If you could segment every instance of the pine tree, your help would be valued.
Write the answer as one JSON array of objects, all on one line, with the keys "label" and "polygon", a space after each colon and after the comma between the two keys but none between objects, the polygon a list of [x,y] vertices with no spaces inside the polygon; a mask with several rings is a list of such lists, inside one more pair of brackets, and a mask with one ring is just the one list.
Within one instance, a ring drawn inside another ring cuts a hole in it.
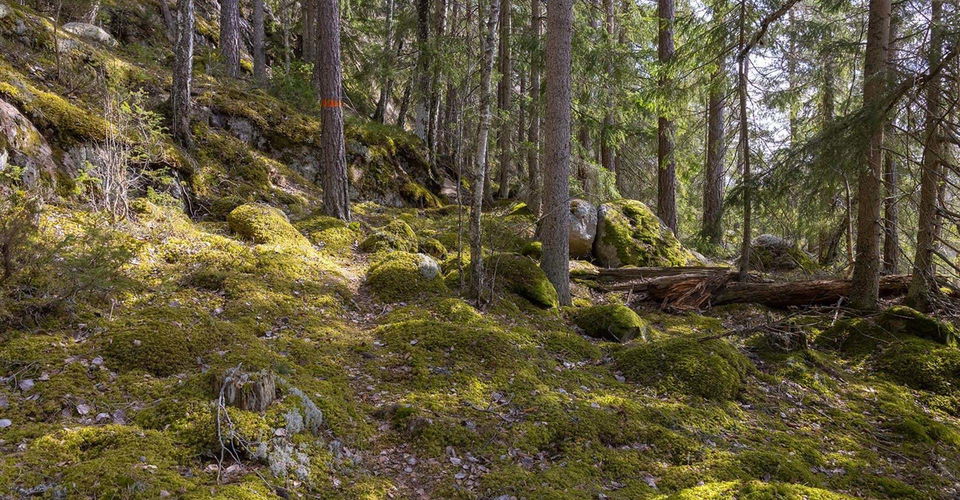
[{"label": "pine tree", "polygon": [[544,144],[544,160],[545,166],[543,192],[543,221],[540,235],[543,245],[542,268],[557,291],[561,305],[571,305],[569,278],[569,233],[570,201],[569,196],[571,99],[572,0],[548,0],[547,5],[547,25],[545,58],[546,76],[546,90]]},{"label": "pine tree", "polygon": [[322,128],[321,133],[321,170],[323,177],[323,188],[324,210],[326,214],[344,220],[350,220],[350,212],[348,192],[348,181],[345,156],[343,110],[342,103],[342,74],[340,48],[340,24],[338,0],[320,0],[319,6],[318,43],[318,64],[316,74],[321,105]]},{"label": "pine tree", "polygon": [[191,113],[192,68],[193,64],[194,4],[194,0],[177,0],[176,40],[174,50],[173,77],[173,84],[171,94],[172,122],[171,132],[181,145],[188,148],[193,148],[193,142],[190,123]]},{"label": "pine tree", "polygon": [[220,28],[220,49],[221,55],[224,65],[226,75],[235,78],[240,77],[240,19],[239,0],[222,0],[221,5]]}]

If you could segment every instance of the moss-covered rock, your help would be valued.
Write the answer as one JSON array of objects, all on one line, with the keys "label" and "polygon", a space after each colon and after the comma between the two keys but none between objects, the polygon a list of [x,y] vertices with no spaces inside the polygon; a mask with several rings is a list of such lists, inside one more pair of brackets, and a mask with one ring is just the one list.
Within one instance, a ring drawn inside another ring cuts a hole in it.
[{"label": "moss-covered rock", "polygon": [[717,339],[704,341],[693,337],[675,337],[630,347],[616,355],[616,365],[628,379],[666,391],[699,396],[711,399],[724,400],[736,397],[742,390],[745,378],[752,367],[752,363],[733,346],[723,340]]},{"label": "moss-covered rock", "polygon": [[592,337],[619,342],[627,342],[636,338],[646,340],[646,334],[649,324],[630,308],[623,305],[613,304],[611,305],[601,305],[583,308],[574,312],[573,318],[578,327]]},{"label": "moss-covered rock", "polygon": [[808,272],[815,271],[819,266],[813,258],[793,242],[768,234],[758,236],[753,240],[751,248],[750,267],[760,271],[785,271],[799,269]]},{"label": "moss-covered rock", "polygon": [[539,260],[542,258],[542,243],[538,241],[532,241],[524,245],[520,250],[520,254],[534,259]]},{"label": "moss-covered rock", "polygon": [[899,341],[893,343],[879,354],[876,360],[876,366],[895,380],[908,386],[943,394],[950,394],[960,388],[960,349],[942,345],[926,339],[913,337],[906,337]]},{"label": "moss-covered rock", "polygon": [[486,272],[494,285],[498,287],[498,281],[507,290],[525,298],[537,306],[547,308],[557,307],[559,300],[556,290],[537,263],[530,258],[515,254],[494,254],[486,263]]},{"label": "moss-covered rock", "polygon": [[309,242],[290,222],[284,213],[278,209],[269,206],[256,204],[242,205],[231,211],[227,218],[230,228],[241,237],[259,244],[272,244],[286,246],[310,246]]},{"label": "moss-covered rock", "polygon": [[960,337],[960,332],[955,325],[926,315],[906,306],[894,306],[884,311],[880,318],[880,324],[887,329],[894,332],[926,339],[945,345],[956,346]]},{"label": "moss-covered rock", "polygon": [[647,206],[638,201],[626,199],[600,205],[598,227],[594,248],[595,256],[604,267],[618,267],[626,265],[643,266],[682,266],[693,260],[693,256],[682,245],[670,229],[665,226]]},{"label": "moss-covered rock", "polygon": [[447,249],[437,238],[421,238],[418,247],[419,253],[423,253],[438,259],[443,259],[447,253]]},{"label": "moss-covered rock", "polygon": [[360,249],[365,252],[372,253],[386,251],[417,252],[419,245],[416,233],[412,229],[409,224],[399,219],[394,219],[384,226],[376,230],[360,243]]},{"label": "moss-covered rock", "polygon": [[406,252],[393,252],[371,266],[367,274],[366,284],[374,295],[379,299],[386,302],[396,302],[412,300],[446,291],[446,286],[440,274],[439,265],[430,257],[424,254],[417,254]]}]

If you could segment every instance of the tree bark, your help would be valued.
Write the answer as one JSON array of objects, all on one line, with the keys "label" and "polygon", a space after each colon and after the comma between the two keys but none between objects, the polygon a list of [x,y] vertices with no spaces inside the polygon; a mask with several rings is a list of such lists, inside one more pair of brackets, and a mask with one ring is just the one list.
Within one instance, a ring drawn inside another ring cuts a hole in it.
[{"label": "tree bark", "polygon": [[240,19],[239,0],[222,0],[221,5],[220,28],[220,49],[226,75],[233,78],[239,77],[240,73]]},{"label": "tree bark", "polygon": [[417,0],[416,6],[417,14],[417,48],[418,52],[415,70],[415,118],[414,133],[427,144],[430,118],[430,59],[431,55],[430,38],[430,0]]},{"label": "tree bark", "polygon": [[303,0],[303,7],[301,53],[303,61],[315,64],[317,63],[317,46],[318,40],[317,31],[319,0]]},{"label": "tree bark", "polygon": [[473,194],[471,204],[469,231],[470,245],[470,294],[481,303],[484,284],[484,269],[481,225],[485,183],[487,172],[487,150],[491,117],[491,87],[499,10],[499,0],[491,0],[486,25],[484,36],[480,84],[480,101],[479,105],[480,115],[476,138],[475,153],[472,168]]},{"label": "tree bark", "polygon": [[173,81],[171,96],[172,118],[172,133],[174,137],[180,144],[189,149],[193,148],[192,134],[190,125],[193,54],[193,38],[195,18],[193,0],[177,0],[177,30],[174,54]]},{"label": "tree bark", "polygon": [[[900,251],[899,240],[899,213],[898,199],[900,195],[899,190],[899,176],[897,160],[894,155],[889,152],[893,146],[894,128],[892,123],[887,123],[884,139],[887,151],[884,155],[883,182],[885,190],[885,195],[883,203],[883,273],[888,274],[899,274]],[[890,40],[886,56],[888,73],[892,80],[897,53],[896,40],[899,23],[891,16],[890,32],[889,36]]]},{"label": "tree bark", "polygon": [[[850,300],[853,307],[866,310],[874,309],[879,305],[880,247],[879,243],[881,227],[880,215],[882,198],[882,152],[884,133],[883,119],[877,118],[875,123],[870,124],[871,130],[864,156],[864,165],[860,170],[858,184],[858,196],[856,258],[853,275],[853,282]],[[868,20],[867,45],[865,55],[863,95],[863,106],[869,109],[881,106],[883,102],[886,80],[884,76],[886,62],[885,49],[888,43],[891,9],[891,0],[870,0]]]},{"label": "tree bark", "polygon": [[340,46],[340,25],[338,0],[321,0],[319,4],[318,43],[318,88],[321,101],[321,162],[322,160],[324,210],[325,214],[343,220],[350,220],[350,211],[348,193],[348,181],[345,155],[342,98],[342,76]]},{"label": "tree bark", "polygon": [[258,85],[264,85],[267,79],[266,70],[265,38],[264,9],[264,0],[253,0],[253,11],[252,15],[253,29],[253,58],[254,60],[253,73],[254,78]]},{"label": "tree bark", "polygon": [[[926,93],[924,145],[922,157],[918,229],[916,251],[914,259],[912,279],[906,303],[925,313],[930,310],[938,291],[936,280],[934,254],[935,250],[939,216],[937,207],[940,193],[942,162],[944,157],[941,102],[942,77],[938,75],[927,82]],[[928,63],[930,68],[936,67],[940,64],[943,48],[942,17],[943,0],[932,0],[930,36],[930,46],[928,50]]]},{"label": "tree bark", "polygon": [[545,163],[548,169],[544,176],[543,210],[544,214],[540,235],[543,245],[542,268],[557,291],[561,305],[571,305],[569,279],[569,189],[571,102],[571,75],[572,11],[572,0],[550,0],[547,5],[546,68],[546,110],[544,139],[545,143]]},{"label": "tree bark", "polygon": [[752,231],[752,200],[751,155],[749,140],[749,127],[747,105],[749,57],[749,50],[745,42],[746,6],[746,0],[741,0],[739,38],[740,53],[738,57],[738,89],[740,122],[739,127],[739,143],[742,168],[742,182],[744,187],[743,202],[743,229],[741,243],[741,254],[739,268],[739,276],[742,281],[746,280],[748,276],[751,257]]},{"label": "tree bark", "polygon": [[[605,89],[605,110],[601,128],[600,141],[600,165],[609,172],[615,172],[615,152],[612,142],[614,119],[613,111],[614,107],[614,87],[609,83]],[[608,46],[612,49],[616,32],[614,0],[603,0],[603,5],[605,16],[605,26]],[[613,79],[614,57],[613,50],[607,49],[606,71],[609,79]]]},{"label": "tree bark", "polygon": [[[658,201],[657,210],[658,216],[671,231],[677,232],[676,192],[676,167],[674,155],[674,140],[675,126],[673,121],[662,109],[658,121],[658,148],[657,152],[658,170]],[[658,0],[657,6],[658,24],[658,60],[660,73],[658,84],[661,95],[665,95],[669,92],[672,82],[668,75],[671,70],[670,66],[674,57],[674,47],[673,32],[675,13],[674,0]]]},{"label": "tree bark", "polygon": [[707,153],[704,184],[703,205],[702,236],[713,245],[720,245],[722,241],[722,228],[721,224],[722,212],[723,178],[724,103],[723,68],[723,63],[721,59],[720,68],[714,75],[708,98],[707,121],[708,126]]},{"label": "tree bark", "polygon": [[392,66],[390,61],[392,48],[394,44],[393,23],[395,4],[395,0],[387,0],[386,4],[385,23],[385,34],[383,44],[381,67],[380,94],[373,117],[374,120],[380,123],[384,123],[385,115],[390,96],[392,92],[393,82],[388,68]]},{"label": "tree bark", "polygon": [[509,184],[512,171],[513,127],[510,122],[510,115],[512,111],[512,95],[513,89],[511,52],[511,0],[502,0],[499,25],[500,35],[499,43],[498,66],[501,78],[498,84],[499,142],[499,188],[498,197],[503,200],[509,196]]},{"label": "tree bark", "polygon": [[530,145],[527,155],[529,188],[527,204],[536,219],[540,218],[541,199],[540,144],[541,65],[542,61],[541,47],[542,31],[542,9],[540,0],[531,0],[531,31],[533,41],[531,51],[529,97],[530,101],[529,124],[527,139]]}]

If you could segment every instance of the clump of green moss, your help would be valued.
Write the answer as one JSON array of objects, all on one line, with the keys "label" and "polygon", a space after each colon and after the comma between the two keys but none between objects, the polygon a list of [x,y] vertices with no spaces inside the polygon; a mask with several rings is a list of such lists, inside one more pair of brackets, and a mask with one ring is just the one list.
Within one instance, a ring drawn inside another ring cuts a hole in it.
[{"label": "clump of green moss", "polygon": [[438,259],[443,259],[447,253],[447,249],[437,238],[422,238],[419,243],[418,248],[419,252],[426,254]]},{"label": "clump of green moss", "polygon": [[553,330],[542,333],[541,337],[544,348],[562,358],[574,361],[582,361],[599,359],[601,355],[600,348],[581,336],[567,331],[557,330]]},{"label": "clump of green moss", "polygon": [[825,330],[816,337],[815,342],[818,348],[833,350],[856,356],[868,355],[878,350],[881,346],[897,340],[897,336],[879,325],[871,319],[863,318],[850,318],[837,321],[834,325]]},{"label": "clump of green moss", "polygon": [[957,327],[952,324],[945,322],[919,312],[906,306],[894,306],[884,311],[880,318],[880,324],[892,331],[930,340],[942,344],[950,346],[956,346],[960,337]]},{"label": "clump of green moss", "polygon": [[850,500],[854,498],[847,495],[826,490],[798,484],[754,480],[750,481],[735,481],[711,482],[698,486],[680,491],[665,498],[673,500],[717,500],[733,498],[744,500],[766,500],[770,499],[793,500]]},{"label": "clump of green moss", "polygon": [[542,255],[542,243],[538,241],[532,241],[524,245],[520,250],[520,254],[537,260],[541,259]]},{"label": "clump of green moss", "polygon": [[876,366],[896,380],[909,386],[942,394],[949,394],[960,388],[960,350],[954,347],[945,346],[923,338],[908,337],[892,344],[879,354],[876,361]]},{"label": "clump of green moss", "polygon": [[413,206],[421,208],[438,208],[443,206],[443,202],[437,196],[422,185],[412,181],[408,181],[401,186],[400,191],[401,196]]},{"label": "clump of green moss", "polygon": [[539,307],[550,308],[557,307],[559,300],[556,290],[537,263],[530,258],[515,254],[495,254],[487,260],[485,265],[488,278],[495,286],[499,286],[498,281],[506,289],[523,297]]},{"label": "clump of green moss", "polygon": [[22,473],[17,481],[25,488],[41,487],[53,478],[64,497],[113,497],[117,498],[136,497],[161,497],[163,491],[169,493],[184,492],[196,485],[178,470],[185,460],[184,450],[176,446],[166,433],[122,425],[107,425],[69,428],[41,436],[30,444],[22,458]]},{"label": "clump of green moss", "polygon": [[647,266],[681,266],[693,259],[692,254],[685,249],[670,229],[664,226],[649,208],[639,201],[624,199],[602,205],[600,209],[600,219],[595,247],[595,252],[600,262],[607,267],[618,267],[624,265]]},{"label": "clump of green moss", "polygon": [[625,342],[638,338],[646,341],[646,333],[648,329],[648,323],[627,306],[617,304],[593,306],[582,308],[574,312],[573,317],[575,323],[589,336],[618,342]]},{"label": "clump of green moss", "polygon": [[104,325],[107,329],[105,352],[106,358],[120,371],[140,369],[158,376],[172,375],[198,366],[198,362],[223,343],[229,330],[223,322],[213,318],[207,311],[190,304],[171,300],[168,304],[142,305],[130,314]]},{"label": "clump of green moss", "polygon": [[752,367],[751,362],[733,346],[720,339],[704,340],[688,337],[675,337],[630,347],[616,354],[616,366],[628,378],[645,385],[649,385],[665,391],[700,396],[705,398],[721,400],[732,399],[741,392],[746,377]]},{"label": "clump of green moss", "polygon": [[386,251],[417,252],[419,244],[416,233],[412,229],[409,224],[399,219],[394,219],[384,226],[376,230],[365,239],[360,245],[360,249],[365,252],[372,253]]},{"label": "clump of green moss", "polygon": [[309,242],[289,221],[285,214],[278,209],[269,206],[257,204],[246,204],[236,208],[228,215],[227,220],[231,229],[240,236],[259,244],[271,244],[294,247],[301,246],[310,246]]},{"label": "clump of green moss", "polygon": [[433,320],[410,320],[384,325],[376,329],[376,335],[386,343],[388,348],[411,354],[413,363],[422,367],[430,358],[461,361],[469,365],[481,364],[489,366],[506,366],[518,361],[522,347],[530,344],[530,340],[519,332],[486,324],[464,324]]},{"label": "clump of green moss", "polygon": [[447,288],[440,274],[439,267],[433,259],[423,254],[417,254],[406,252],[392,252],[372,266],[367,273],[366,284],[373,293],[382,301],[393,302],[412,300],[420,297],[444,292]]}]

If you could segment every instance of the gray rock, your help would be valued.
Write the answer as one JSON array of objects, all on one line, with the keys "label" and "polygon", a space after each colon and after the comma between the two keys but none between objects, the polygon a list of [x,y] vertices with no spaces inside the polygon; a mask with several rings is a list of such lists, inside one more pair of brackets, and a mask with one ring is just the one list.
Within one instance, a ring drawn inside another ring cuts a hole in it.
[{"label": "gray rock", "polygon": [[111,35],[101,28],[92,24],[76,22],[72,22],[62,26],[62,30],[90,43],[96,43],[110,47],[114,47],[118,45],[117,41]]},{"label": "gray rock", "polygon": [[0,20],[4,19],[10,15],[12,11],[11,11],[10,7],[3,3],[0,3]]},{"label": "gray rock", "polygon": [[570,204],[570,214],[569,249],[571,257],[578,258],[584,258],[589,256],[592,251],[597,231],[598,212],[596,207],[584,200],[578,199],[573,199]]},{"label": "gray rock", "polygon": [[752,243],[751,262],[751,268],[763,271],[786,271],[809,266],[813,263],[813,259],[794,243],[790,241],[771,234],[762,234],[754,239]]},{"label": "gray rock", "polygon": [[418,255],[420,259],[418,265],[418,269],[421,275],[427,280],[431,280],[437,277],[441,273],[440,267],[436,260],[428,255],[420,253]]},{"label": "gray rock", "polygon": [[15,107],[5,101],[0,100],[0,158],[0,170],[6,169],[7,164],[17,165],[24,168],[21,178],[28,187],[33,186],[42,174],[47,174],[48,178],[53,178],[53,174],[57,167],[54,161],[51,148],[45,139],[28,119]]}]

